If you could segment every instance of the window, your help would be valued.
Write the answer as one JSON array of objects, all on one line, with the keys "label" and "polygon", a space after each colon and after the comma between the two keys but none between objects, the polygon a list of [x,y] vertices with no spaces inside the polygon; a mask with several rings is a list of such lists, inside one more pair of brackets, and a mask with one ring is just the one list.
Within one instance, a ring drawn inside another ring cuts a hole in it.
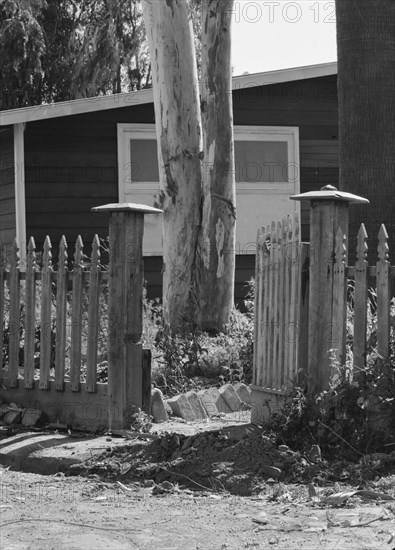
[{"label": "window", "polygon": [[[299,138],[298,127],[235,126],[234,131],[236,196],[237,202],[237,253],[254,254],[255,250],[256,234],[258,227],[269,224],[272,220],[279,221],[284,215],[291,214],[300,207],[298,202],[288,200],[291,195],[299,193]],[[118,150],[119,196],[120,202],[132,202],[153,205],[155,196],[159,190],[159,178],[155,126],[151,124],[118,124]],[[147,216],[145,226],[144,253],[148,255],[161,255],[161,230],[159,216]]]}]

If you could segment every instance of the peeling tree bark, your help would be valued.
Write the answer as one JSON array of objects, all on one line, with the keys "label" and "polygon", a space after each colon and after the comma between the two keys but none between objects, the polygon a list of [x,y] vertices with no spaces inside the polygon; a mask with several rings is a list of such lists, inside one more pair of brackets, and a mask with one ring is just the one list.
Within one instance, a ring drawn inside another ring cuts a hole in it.
[{"label": "peeling tree bark", "polygon": [[[235,243],[235,198],[231,70],[231,43],[230,28],[234,0],[203,0],[202,57],[202,118],[200,113],[199,92],[192,26],[189,20],[186,0],[141,0],[151,56],[161,192],[159,206],[164,209],[163,224],[163,299],[166,326],[173,332],[183,331],[188,321],[206,330],[221,331],[229,321],[234,301]],[[204,146],[202,142],[202,119],[203,124]]]},{"label": "peeling tree bark", "polygon": [[236,202],[234,165],[231,59],[231,22],[234,0],[203,0],[202,33],[202,111],[203,145],[204,157],[202,171],[204,200],[200,246],[201,256],[199,279],[199,326],[206,330],[222,331],[229,320],[234,303],[235,247]]},{"label": "peeling tree bark", "polygon": [[201,125],[199,92],[192,27],[188,17],[187,0],[141,0],[151,56],[161,192],[159,207],[164,209],[163,222],[163,299],[165,324],[173,333],[182,330],[187,320],[195,323],[196,301],[197,252],[201,218]]}]

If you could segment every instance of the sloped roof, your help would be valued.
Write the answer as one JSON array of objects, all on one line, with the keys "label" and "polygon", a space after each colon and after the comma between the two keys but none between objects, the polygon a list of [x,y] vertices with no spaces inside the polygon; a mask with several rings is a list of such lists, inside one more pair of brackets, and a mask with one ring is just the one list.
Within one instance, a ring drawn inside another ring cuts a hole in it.
[{"label": "sloped roof", "polygon": [[[127,93],[106,95],[44,105],[28,107],[3,111],[0,111],[0,127],[13,124],[93,112],[104,110],[121,108],[153,103],[153,89],[147,89]],[[326,63],[272,71],[248,74],[232,77],[232,89],[236,90],[293,81],[308,79],[337,74],[337,62]]]}]

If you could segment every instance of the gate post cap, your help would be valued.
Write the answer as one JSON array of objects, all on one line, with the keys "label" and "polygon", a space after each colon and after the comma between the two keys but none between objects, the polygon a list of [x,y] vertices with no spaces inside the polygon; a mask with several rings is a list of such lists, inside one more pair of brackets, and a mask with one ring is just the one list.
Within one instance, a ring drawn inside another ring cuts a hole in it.
[{"label": "gate post cap", "polygon": [[92,208],[92,211],[101,213],[106,212],[133,212],[147,214],[156,214],[163,213],[163,210],[145,205],[141,204],[129,203],[111,203],[108,204]]},{"label": "gate post cap", "polygon": [[338,201],[357,204],[367,204],[370,202],[368,199],[346,192],[338,191],[338,189],[331,185],[326,185],[318,191],[312,191],[296,195],[290,197],[291,200],[304,201],[330,200],[334,201]]}]

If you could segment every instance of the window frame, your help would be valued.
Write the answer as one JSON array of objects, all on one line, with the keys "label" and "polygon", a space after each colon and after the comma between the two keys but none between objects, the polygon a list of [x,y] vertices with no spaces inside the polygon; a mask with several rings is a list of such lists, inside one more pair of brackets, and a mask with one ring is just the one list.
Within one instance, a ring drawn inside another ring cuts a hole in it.
[{"label": "window frame", "polygon": [[[297,168],[292,178],[288,173],[288,181],[272,182],[241,181],[236,184],[238,192],[258,191],[262,190],[281,193],[291,191],[296,194],[300,191],[299,135],[299,128],[287,126],[251,126],[243,125],[234,127],[234,141],[274,141],[287,143],[288,166],[293,165]],[[118,150],[118,180],[119,202],[125,202],[125,196],[126,188],[137,192],[142,191],[150,191],[157,192],[159,188],[159,182],[146,182],[132,181],[132,176],[129,145],[131,139],[148,140],[157,140],[155,124],[133,123],[118,123],[117,128]]]}]

